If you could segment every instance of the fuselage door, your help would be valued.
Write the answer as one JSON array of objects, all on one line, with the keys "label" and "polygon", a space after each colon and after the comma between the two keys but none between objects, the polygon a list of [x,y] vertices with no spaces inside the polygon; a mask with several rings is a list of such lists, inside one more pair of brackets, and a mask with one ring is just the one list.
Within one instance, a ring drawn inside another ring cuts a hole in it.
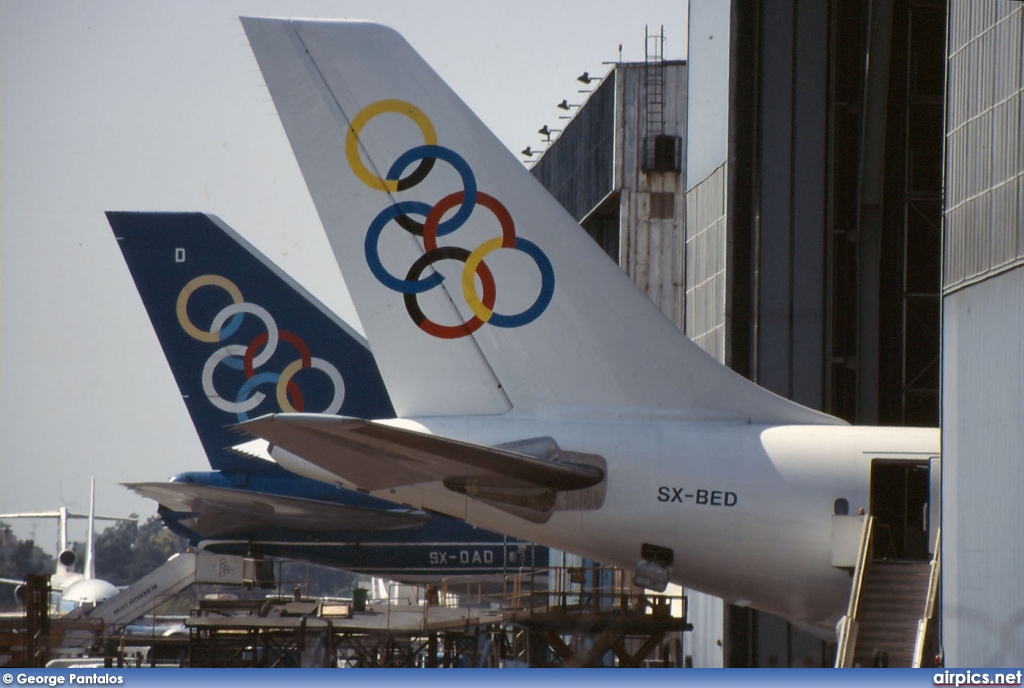
[{"label": "fuselage door", "polygon": [[875,519],[874,554],[876,558],[899,560],[924,560],[928,558],[930,526],[929,505],[931,490],[929,463],[927,459],[874,459],[872,463],[870,509]]}]

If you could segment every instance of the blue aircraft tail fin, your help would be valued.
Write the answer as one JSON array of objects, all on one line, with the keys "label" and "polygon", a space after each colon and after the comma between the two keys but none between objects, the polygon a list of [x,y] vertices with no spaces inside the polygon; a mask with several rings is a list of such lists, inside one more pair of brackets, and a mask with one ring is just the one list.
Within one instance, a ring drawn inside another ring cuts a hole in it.
[{"label": "blue aircraft tail fin", "polygon": [[394,410],[376,363],[363,338],[216,216],[198,213],[107,212],[107,216],[213,469],[242,471],[255,460],[224,450],[240,441],[231,425],[266,413],[285,411],[320,412],[365,418],[394,418]]}]

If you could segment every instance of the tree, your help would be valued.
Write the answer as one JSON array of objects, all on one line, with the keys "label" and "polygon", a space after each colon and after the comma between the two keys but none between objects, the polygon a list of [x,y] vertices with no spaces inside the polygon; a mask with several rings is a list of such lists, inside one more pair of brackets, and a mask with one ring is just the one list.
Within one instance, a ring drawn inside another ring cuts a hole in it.
[{"label": "tree", "polygon": [[0,522],[0,527],[3,531],[4,536],[3,540],[4,546],[0,546],[0,577],[16,579],[21,579],[28,574],[52,573],[55,569],[55,559],[36,546],[33,540],[22,541],[12,536],[6,523]]},{"label": "tree", "polygon": [[97,577],[117,585],[126,585],[132,582],[129,571],[133,560],[133,548],[139,529],[136,523],[120,522],[107,528],[95,537],[94,552]]},{"label": "tree", "polygon": [[183,550],[183,542],[169,530],[164,525],[159,516],[152,516],[140,527],[133,549],[132,565],[129,570],[130,583],[151,572],[163,564],[174,554]]},{"label": "tree", "polygon": [[152,516],[141,526],[131,523],[120,522],[106,529],[96,537],[95,546],[96,572],[98,577],[117,585],[128,585],[151,572],[166,562],[169,557],[180,550],[179,540],[164,525],[159,516]]},{"label": "tree", "polygon": [[[55,572],[55,559],[36,546],[33,540],[22,541],[11,536],[6,524],[0,522],[0,529],[3,529],[3,542],[0,546],[0,578],[6,578],[16,580],[22,580],[28,574],[46,574]],[[13,586],[4,586],[0,591],[0,610],[10,610],[19,607],[13,595]]]}]

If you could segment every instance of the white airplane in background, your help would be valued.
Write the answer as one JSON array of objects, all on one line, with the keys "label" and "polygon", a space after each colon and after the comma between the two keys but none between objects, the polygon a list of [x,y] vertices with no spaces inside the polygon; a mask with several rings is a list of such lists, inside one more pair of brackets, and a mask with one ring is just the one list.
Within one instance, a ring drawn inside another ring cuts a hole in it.
[{"label": "white airplane in background", "polygon": [[774,395],[720,365],[678,331],[395,31],[366,22],[242,18],[244,26],[351,294],[399,419],[372,421],[312,414],[272,414],[243,423],[240,427],[295,455],[286,468],[481,526],[637,571],[637,582],[656,589],[670,581],[778,615],[830,639],[850,597],[850,572],[833,565],[833,515],[870,508],[872,460],[926,462],[940,454],[939,430],[848,426],[845,422]]},{"label": "white airplane in background", "polygon": [[[54,573],[49,578],[55,609],[59,613],[65,613],[82,606],[91,608],[120,592],[116,586],[95,576],[94,540],[94,524],[96,520],[136,522],[136,518],[127,518],[95,515],[95,484],[92,478],[90,488],[90,505],[88,514],[75,514],[62,507],[55,511],[0,514],[0,520],[19,518],[54,518],[58,520],[58,555]],[[81,574],[73,569],[78,559],[76,552],[68,546],[67,520],[88,518],[88,525],[85,557]],[[3,579],[7,583],[16,584],[15,597],[22,600],[24,581]]]}]

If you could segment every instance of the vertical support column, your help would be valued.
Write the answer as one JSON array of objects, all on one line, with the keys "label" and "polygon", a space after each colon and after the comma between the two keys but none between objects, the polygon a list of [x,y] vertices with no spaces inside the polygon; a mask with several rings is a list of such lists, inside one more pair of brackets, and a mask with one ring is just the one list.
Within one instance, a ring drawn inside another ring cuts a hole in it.
[{"label": "vertical support column", "polygon": [[858,182],[859,198],[857,235],[858,243],[858,316],[857,383],[858,387],[857,416],[858,423],[877,423],[878,413],[879,324],[879,274],[885,179],[885,144],[887,127],[891,37],[893,8],[891,0],[872,0],[870,7],[868,46],[865,62],[865,98],[860,173]]}]

